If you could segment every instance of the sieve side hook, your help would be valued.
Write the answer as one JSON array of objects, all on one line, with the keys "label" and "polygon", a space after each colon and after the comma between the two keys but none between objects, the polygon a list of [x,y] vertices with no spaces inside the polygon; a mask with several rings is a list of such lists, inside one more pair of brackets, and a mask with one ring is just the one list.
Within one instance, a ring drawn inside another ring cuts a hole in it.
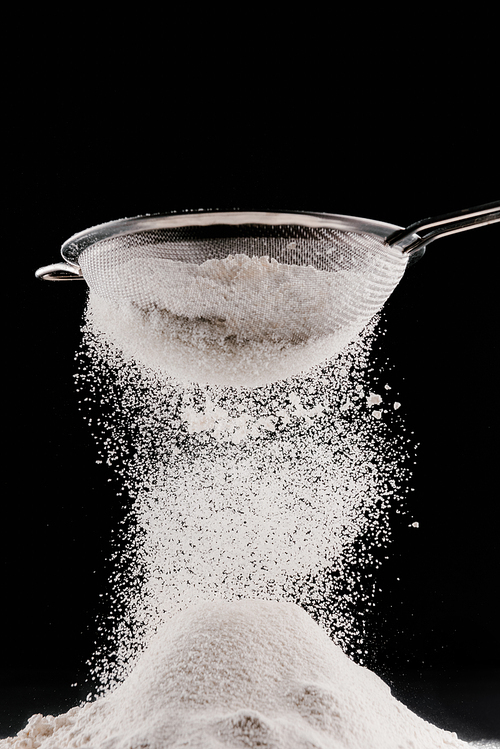
[{"label": "sieve side hook", "polygon": [[61,262],[41,267],[35,272],[35,276],[39,279],[53,281],[66,281],[83,280],[82,269],[78,266],[64,262]]},{"label": "sieve side hook", "polygon": [[390,246],[398,245],[413,234],[419,234],[416,238],[404,247],[402,252],[410,255],[434,240],[460,232],[498,222],[500,221],[500,200],[490,203],[431,218],[426,218],[412,224],[404,229],[395,231],[386,238],[385,243]]}]

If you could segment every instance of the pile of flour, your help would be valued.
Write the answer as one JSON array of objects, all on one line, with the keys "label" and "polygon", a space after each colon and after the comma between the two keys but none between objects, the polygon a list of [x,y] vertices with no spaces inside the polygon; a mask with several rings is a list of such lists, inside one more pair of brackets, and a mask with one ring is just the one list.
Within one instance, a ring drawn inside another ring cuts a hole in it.
[{"label": "pile of flour", "polygon": [[95,749],[179,748],[220,749],[227,747],[252,747],[262,749],[457,749],[468,746],[452,733],[439,729],[416,716],[392,696],[389,687],[372,672],[352,662],[313,620],[295,604],[263,601],[215,602],[201,604],[178,614],[164,624],[129,677],[110,694],[58,717],[35,715],[17,736],[0,742],[0,749],[67,749],[85,746]]},{"label": "pile of flour", "polygon": [[273,259],[236,254],[222,259],[207,260],[200,265],[157,258],[137,258],[118,265],[105,286],[99,276],[88,278],[91,289],[87,323],[119,347],[126,357],[183,382],[232,386],[257,387],[295,375],[337,354],[361,331],[385,302],[388,293],[382,285],[366,295],[361,311],[351,298],[363,280],[359,272],[342,270],[332,273],[305,266],[282,264]]}]

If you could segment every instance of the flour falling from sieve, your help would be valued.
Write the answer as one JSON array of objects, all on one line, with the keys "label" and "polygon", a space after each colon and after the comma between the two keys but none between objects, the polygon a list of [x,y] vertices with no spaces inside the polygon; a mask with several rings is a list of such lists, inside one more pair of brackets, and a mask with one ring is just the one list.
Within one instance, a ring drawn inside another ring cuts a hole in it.
[{"label": "flour falling from sieve", "polygon": [[[115,336],[116,308],[90,297],[76,381],[100,450],[100,459],[115,467],[129,498],[121,530],[116,536],[109,596],[98,629],[102,635],[90,665],[93,687],[87,703],[57,717],[36,715],[17,737],[0,742],[1,749],[73,749],[83,744],[96,749],[242,746],[285,749],[460,749],[464,742],[418,718],[392,697],[388,686],[361,665],[366,652],[363,633],[365,614],[373,605],[373,580],[390,542],[390,511],[400,512],[409,475],[408,452],[413,440],[406,434],[398,403],[368,366],[377,319],[331,360],[303,374],[253,389],[188,384],[183,376],[171,380],[151,354],[150,339],[143,347],[144,332],[154,318],[128,306],[124,328]],[[207,350],[201,368],[213,365],[213,350]],[[273,354],[283,355],[283,347],[275,342]],[[263,361],[270,367],[272,346]]]},{"label": "flour falling from sieve", "polygon": [[[264,259],[238,257],[225,260],[225,272],[233,282],[229,294],[232,317],[218,311],[220,262],[193,269],[194,285],[186,284],[186,268],[179,268],[176,284],[161,289],[162,304],[140,309],[126,300],[117,304],[90,295],[76,381],[102,460],[115,467],[128,498],[120,531],[116,533],[109,592],[98,628],[100,634],[90,666],[92,690],[87,703],[56,717],[35,715],[17,737],[0,742],[1,749],[73,749],[84,744],[95,749],[244,746],[280,749],[460,749],[465,743],[418,718],[392,697],[389,688],[362,665],[367,652],[364,640],[365,618],[373,603],[373,583],[390,541],[390,512],[402,512],[413,442],[406,430],[390,385],[370,370],[370,352],[378,320],[372,320],[362,332],[349,330],[346,339],[334,338],[325,300],[342,290],[342,274],[336,274],[337,287],[312,268],[290,269]],[[238,282],[271,289],[269,309],[238,308]],[[207,309],[199,317],[196,296],[202,296]],[[204,386],[189,383],[193,370]],[[311,363],[334,357],[311,370]],[[309,286],[295,281],[311,276]]]},{"label": "flour falling from sieve", "polygon": [[92,325],[86,325],[77,381],[87,408],[95,400],[94,437],[101,445],[101,459],[115,466],[131,499],[121,532],[116,533],[116,551],[106,614],[100,626],[102,637],[92,663],[94,691],[104,691],[124,678],[161,621],[188,606],[205,600],[254,598],[299,602],[358,661],[363,661],[365,614],[373,606],[373,573],[383,560],[390,537],[389,509],[399,512],[409,476],[407,450],[412,444],[400,416],[394,413],[392,396],[371,397],[377,377],[367,371],[376,320],[341,355],[304,375],[256,389],[186,386],[131,362]]}]

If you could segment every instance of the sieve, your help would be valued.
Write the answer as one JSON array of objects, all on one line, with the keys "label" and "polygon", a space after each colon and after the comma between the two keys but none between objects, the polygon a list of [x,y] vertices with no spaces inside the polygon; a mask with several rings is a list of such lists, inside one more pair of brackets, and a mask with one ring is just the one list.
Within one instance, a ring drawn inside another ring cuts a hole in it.
[{"label": "sieve", "polygon": [[[91,293],[110,303],[131,305],[146,310],[161,306],[162,293],[176,281],[170,274],[184,263],[190,268],[238,256],[267,259],[288,267],[302,268],[309,287],[307,293],[297,294],[288,281],[279,288],[287,307],[277,318],[276,299],[266,300],[250,283],[246,310],[231,308],[231,299],[223,309],[200,292],[198,300],[185,314],[182,309],[183,287],[178,288],[179,305],[173,310],[176,321],[184,317],[213,323],[226,342],[236,336],[240,342],[250,339],[269,338],[278,343],[282,329],[285,346],[304,346],[306,341],[328,338],[332,345],[311,356],[316,360],[336,351],[354,338],[380,310],[401,279],[408,264],[423,255],[427,245],[436,240],[459,232],[500,221],[500,201],[414,222],[405,228],[389,223],[343,215],[304,212],[206,211],[143,215],[100,224],[70,237],[61,247],[63,261],[38,269],[37,278],[55,281],[86,280]],[[326,278],[328,293],[324,292]]]}]

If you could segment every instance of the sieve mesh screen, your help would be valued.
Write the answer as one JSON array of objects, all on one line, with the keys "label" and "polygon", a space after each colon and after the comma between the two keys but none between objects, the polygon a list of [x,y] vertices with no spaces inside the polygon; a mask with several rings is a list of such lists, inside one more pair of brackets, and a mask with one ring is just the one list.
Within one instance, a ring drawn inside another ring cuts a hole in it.
[{"label": "sieve mesh screen", "polygon": [[78,261],[91,291],[91,309],[95,325],[130,355],[152,369],[160,368],[177,378],[206,383],[255,386],[291,376],[333,356],[345,348],[377,314],[403,275],[408,258],[399,251],[385,246],[382,237],[324,227],[246,224],[170,227],[107,237],[82,250]]},{"label": "sieve mesh screen", "polygon": [[[100,296],[110,300],[126,300],[145,308],[153,304],[158,304],[156,280],[150,274],[140,272],[140,261],[153,258],[200,265],[208,260],[223,259],[231,255],[243,254],[252,257],[269,257],[285,265],[308,266],[331,273],[345,271],[339,293],[338,308],[342,319],[341,308],[349,309],[349,318],[372,316],[378,311],[399,281],[405,269],[407,258],[397,251],[392,251],[376,236],[333,229],[295,226],[262,226],[258,225],[224,226],[212,226],[168,228],[112,237],[96,242],[81,253],[79,261],[84,277],[92,290]],[[137,274],[122,272],[132,263]],[[259,302],[265,305],[264,296]]]}]

